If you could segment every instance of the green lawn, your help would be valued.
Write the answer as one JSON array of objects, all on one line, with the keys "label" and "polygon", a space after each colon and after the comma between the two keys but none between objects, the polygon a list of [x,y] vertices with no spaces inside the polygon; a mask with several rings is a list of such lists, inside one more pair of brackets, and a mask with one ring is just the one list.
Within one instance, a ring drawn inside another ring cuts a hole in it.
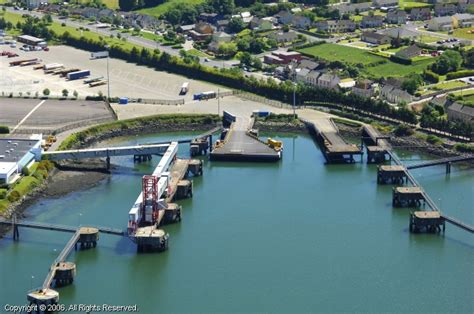
[{"label": "green lawn", "polygon": [[[427,66],[435,61],[435,58],[431,58],[414,62],[410,65],[405,65],[393,62],[387,58],[373,54],[366,50],[355,48],[334,44],[323,44],[312,47],[306,48],[299,50],[300,52],[330,61],[338,61],[350,64],[363,64],[365,67],[358,69],[363,73],[375,79],[382,77],[397,77],[406,76],[415,73],[421,73]],[[384,63],[371,66],[370,65],[383,60],[387,61]]]},{"label": "green lawn", "polygon": [[189,55],[201,57],[204,57],[211,58],[211,56],[199,50],[192,48],[194,49],[191,49],[185,52]]},{"label": "green lawn", "polygon": [[162,40],[162,36],[157,35],[153,33],[147,32],[141,32],[140,35],[144,38],[155,41],[160,41]]},{"label": "green lawn", "polygon": [[474,94],[474,90],[471,90],[467,91],[458,91],[450,93],[451,94],[457,96],[463,96],[463,98],[466,98],[466,96],[473,96],[473,97],[469,97],[468,99],[470,99],[472,98],[473,102],[474,100]]},{"label": "green lawn", "polygon": [[400,9],[409,9],[417,7],[422,7],[431,6],[427,3],[426,3],[419,1],[415,1],[399,0],[399,5]]},{"label": "green lawn", "polygon": [[169,10],[174,4],[181,3],[186,3],[196,5],[204,2],[206,0],[169,0],[157,6],[149,8],[146,8],[138,10],[138,12],[149,15],[158,17],[162,14]]},{"label": "green lawn", "polygon": [[423,43],[431,43],[436,42],[443,39],[440,37],[433,36],[421,35],[423,36],[419,36],[417,41]]},{"label": "green lawn", "polygon": [[440,83],[432,87],[432,89],[437,90],[442,90],[447,89],[445,90],[461,87],[467,86],[470,85],[462,81],[452,81],[448,82]]},{"label": "green lawn", "polygon": [[373,63],[385,59],[382,57],[376,56],[371,54],[367,51],[362,49],[354,48],[341,45],[328,43],[306,48],[299,50],[301,52],[305,54],[324,59],[330,61],[339,61],[349,63],[356,64],[360,63],[365,65]]},{"label": "green lawn", "polygon": [[[453,35],[453,36],[466,39],[473,40],[474,40],[474,28],[470,27],[472,28],[459,28],[454,30]],[[472,33],[469,33],[469,31],[472,31]]]},{"label": "green lawn", "polygon": [[389,62],[379,65],[372,67],[368,67],[362,71],[376,78],[385,77],[402,77],[407,76],[414,73],[422,73],[425,68],[430,64],[434,62],[435,58],[431,58],[433,59],[419,61],[414,63],[410,65],[405,65],[389,61]]}]

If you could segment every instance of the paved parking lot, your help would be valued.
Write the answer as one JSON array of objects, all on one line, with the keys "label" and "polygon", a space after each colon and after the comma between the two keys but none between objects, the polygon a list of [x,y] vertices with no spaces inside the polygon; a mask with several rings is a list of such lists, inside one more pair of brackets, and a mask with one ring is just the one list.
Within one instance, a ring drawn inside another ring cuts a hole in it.
[{"label": "paved parking lot", "polygon": [[17,127],[18,131],[34,129],[37,130],[52,130],[70,125],[76,125],[100,119],[112,119],[113,115],[107,107],[105,103],[93,101],[78,101],[27,99],[5,98],[0,98],[0,124],[9,126],[12,129]]},{"label": "paved parking lot", "polygon": [[[19,57],[14,58],[0,57],[0,93],[21,92],[25,93],[30,92],[32,96],[37,92],[41,95],[43,90],[48,87],[53,95],[60,95],[63,89],[68,89],[71,96],[74,89],[83,97],[87,95],[97,95],[99,91],[107,95],[107,85],[91,88],[81,80],[73,81],[67,81],[63,78],[50,74],[44,74],[42,70],[34,70],[33,66],[15,67],[8,66],[10,61],[25,59],[38,58],[42,60],[42,64],[57,63],[63,64],[67,68],[91,69],[91,78],[100,76],[107,77],[107,59],[91,60],[89,52],[65,46],[52,46],[49,52],[24,52],[16,48],[11,48],[6,45],[0,45],[0,50],[12,51],[18,53]],[[209,91],[217,91],[217,86],[209,83],[193,80],[177,75],[155,70],[144,66],[140,66],[117,59],[109,59],[109,68],[111,96],[153,99],[180,99],[191,100],[194,93]],[[185,96],[179,96],[180,87],[185,82],[189,82],[189,93]],[[220,91],[227,91],[222,86]]]}]

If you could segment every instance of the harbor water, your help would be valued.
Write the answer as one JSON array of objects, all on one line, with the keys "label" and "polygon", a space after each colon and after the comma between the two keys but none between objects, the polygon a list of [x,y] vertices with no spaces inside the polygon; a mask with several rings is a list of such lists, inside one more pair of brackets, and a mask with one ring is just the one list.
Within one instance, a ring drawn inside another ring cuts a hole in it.
[{"label": "harbor water", "polygon": [[[447,223],[445,235],[423,234],[410,234],[408,230],[409,209],[391,208],[392,185],[382,186],[376,183],[376,166],[359,163],[348,165],[327,165],[318,146],[307,135],[287,135],[279,138],[284,141],[284,156],[280,163],[248,163],[210,162],[205,158],[204,175],[194,179],[194,198],[178,202],[183,206],[183,222],[163,227],[170,235],[169,250],[160,254],[137,254],[135,245],[128,239],[110,235],[101,235],[96,249],[73,252],[67,259],[77,264],[77,274],[74,284],[58,289],[62,304],[86,304],[137,305],[141,313],[238,312],[276,312],[287,313],[310,312],[447,312],[474,313],[474,236]],[[141,189],[141,177],[152,172],[159,159],[155,157],[150,163],[134,164],[131,156],[111,160],[117,166],[112,175],[92,188],[53,199],[42,199],[25,211],[28,220],[71,225],[95,225],[126,229],[127,214]],[[0,304],[25,304],[27,291],[41,285],[51,264],[72,234],[39,230],[20,229],[20,242],[13,242],[11,234],[0,240]],[[453,164],[452,173],[446,177],[444,165],[414,170],[413,174],[444,213],[474,225],[474,169]],[[112,145],[131,144],[182,138],[190,134],[171,133],[149,136],[115,139],[103,144]],[[407,163],[420,161],[429,157],[399,151],[398,156]],[[180,155],[188,157],[189,146],[181,144]]]}]

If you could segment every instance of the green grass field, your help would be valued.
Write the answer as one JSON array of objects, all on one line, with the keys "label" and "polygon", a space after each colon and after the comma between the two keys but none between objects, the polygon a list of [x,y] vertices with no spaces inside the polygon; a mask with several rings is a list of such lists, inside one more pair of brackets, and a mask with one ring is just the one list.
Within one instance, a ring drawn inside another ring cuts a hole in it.
[{"label": "green grass field", "polygon": [[[474,32],[474,28],[470,27],[472,28],[459,28],[454,30],[453,35],[453,36],[466,39],[473,40],[474,40]],[[469,33],[469,31],[473,31],[472,33]]]},{"label": "green grass field", "polygon": [[417,7],[422,7],[431,6],[427,3],[426,3],[419,1],[415,1],[399,0],[399,3],[400,9],[409,9]]},{"label": "green grass field", "polygon": [[138,10],[138,12],[149,15],[158,17],[170,9],[174,4],[181,3],[186,3],[196,5],[204,2],[206,0],[170,0],[166,2],[164,2],[164,3],[154,7],[150,8],[146,8]]},{"label": "green grass field", "polygon": [[367,51],[362,49],[354,48],[336,44],[332,44],[328,43],[306,48],[299,50],[301,52],[305,54],[324,59],[330,61],[338,61],[355,64],[361,63],[366,65],[385,59],[382,57],[376,56],[371,54]]},{"label": "green grass field", "polygon": [[201,57],[204,57],[211,58],[211,56],[199,50],[192,48],[194,49],[191,49],[185,52],[189,55]]},{"label": "green grass field", "polygon": [[442,90],[446,89],[446,90],[455,88],[468,86],[469,84],[466,83],[462,81],[452,81],[448,82],[440,83],[432,87],[432,89],[437,90]]},{"label": "green grass field", "polygon": [[[350,64],[363,64],[364,68],[359,68],[361,72],[373,78],[388,77],[397,77],[406,76],[415,73],[421,73],[427,66],[436,60],[433,58],[417,61],[410,65],[405,65],[393,62],[386,58],[372,54],[366,50],[355,48],[334,44],[323,44],[312,47],[301,49],[300,52],[317,57],[330,61],[339,61]],[[372,66],[368,66],[371,64],[385,59],[388,62]]]}]

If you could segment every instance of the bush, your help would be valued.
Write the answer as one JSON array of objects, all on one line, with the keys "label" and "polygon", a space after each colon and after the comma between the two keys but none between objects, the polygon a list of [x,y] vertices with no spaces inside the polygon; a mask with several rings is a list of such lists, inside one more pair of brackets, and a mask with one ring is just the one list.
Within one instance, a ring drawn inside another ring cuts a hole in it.
[{"label": "bush", "polygon": [[0,125],[0,134],[8,134],[9,132],[9,128],[8,126],[4,126]]},{"label": "bush", "polygon": [[454,146],[455,150],[460,151],[458,152],[474,153],[474,145],[459,143]]},{"label": "bush", "polygon": [[26,166],[25,165],[22,169],[22,173],[24,176],[28,176],[30,175],[30,171],[28,167]]},{"label": "bush", "polygon": [[433,144],[441,144],[442,142],[442,140],[438,137],[434,135],[429,134],[431,135],[427,135],[426,140],[428,143]]},{"label": "bush", "polygon": [[409,126],[405,124],[401,124],[397,126],[394,131],[394,134],[398,136],[409,136],[414,134],[414,130]]},{"label": "bush", "polygon": [[474,75],[474,70],[459,70],[461,71],[451,72],[446,75],[447,80],[450,80]]},{"label": "bush", "polygon": [[7,199],[11,202],[15,202],[19,200],[21,196],[19,192],[15,190],[13,190],[13,191],[9,193]]},{"label": "bush", "polygon": [[0,199],[5,199],[7,195],[8,190],[6,189],[0,189]]},{"label": "bush", "polygon": [[431,83],[438,83],[440,79],[439,75],[429,70],[425,70],[422,75],[425,80]]},{"label": "bush", "polygon": [[43,95],[45,96],[49,96],[50,94],[50,90],[47,88],[43,90]]}]

